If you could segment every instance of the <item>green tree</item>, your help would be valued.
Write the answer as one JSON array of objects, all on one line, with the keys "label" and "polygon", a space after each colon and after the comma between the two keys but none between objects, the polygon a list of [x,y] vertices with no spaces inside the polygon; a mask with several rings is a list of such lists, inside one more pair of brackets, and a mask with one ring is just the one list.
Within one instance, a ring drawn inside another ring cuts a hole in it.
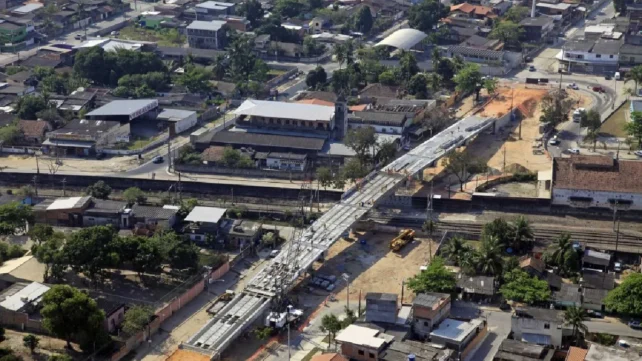
[{"label": "green tree", "polygon": [[282,17],[287,18],[296,17],[300,15],[304,9],[304,4],[299,2],[296,0],[277,0],[274,7],[274,11]]},{"label": "green tree", "polygon": [[[635,84],[635,90],[634,94],[638,94],[638,86],[641,81],[642,83],[642,65],[638,65],[631,68],[631,69],[627,74],[626,76],[627,80],[633,80]],[[618,1],[620,0],[615,0]]]},{"label": "green tree", "polygon": [[245,17],[251,24],[253,28],[257,28],[260,24],[261,21],[264,15],[264,10],[260,1],[256,0],[250,0],[242,2],[238,5],[237,10],[238,14]]},{"label": "green tree", "polygon": [[629,136],[637,140],[639,149],[642,145],[642,112],[635,111],[631,113],[631,121],[627,122],[624,129]]},{"label": "green tree", "polygon": [[342,329],[342,325],[338,318],[333,314],[327,314],[322,317],[322,323],[320,329],[323,332],[328,332],[328,345],[331,346],[332,342],[336,335],[336,333]]},{"label": "green tree", "polygon": [[507,246],[510,242],[513,237],[513,230],[510,224],[502,218],[497,218],[492,221],[484,225],[482,229],[482,238],[487,237],[492,237],[497,239],[500,244]]},{"label": "green tree", "polygon": [[385,70],[379,74],[378,79],[379,82],[385,85],[397,85],[399,84],[399,80],[393,70]]},{"label": "green tree", "polygon": [[381,165],[387,164],[396,158],[397,150],[397,143],[390,141],[385,141],[378,145],[376,157],[377,162]]},{"label": "green tree", "polygon": [[479,99],[479,93],[481,89],[482,85],[482,76],[479,65],[475,64],[466,64],[453,78],[453,80],[456,85],[456,90],[460,92],[465,93],[475,92],[476,96],[476,99]]},{"label": "green tree", "polygon": [[504,15],[504,19],[508,21],[510,21],[514,23],[518,23],[522,20],[527,17],[530,12],[529,8],[525,6],[512,6]]},{"label": "green tree", "polygon": [[[214,79],[219,80],[223,80],[227,71],[227,66],[225,56],[221,54],[222,55],[217,55],[214,59],[212,66],[212,75]],[[242,3],[245,4],[246,2]]]},{"label": "green tree", "polygon": [[318,65],[317,68],[310,70],[306,77],[306,85],[313,89],[322,89],[326,86],[327,82],[327,75],[324,68]]},{"label": "green tree", "polygon": [[166,257],[163,253],[163,248],[159,237],[146,238],[144,237],[137,237],[136,240],[137,240],[134,255],[131,261],[133,269],[138,273],[139,279],[143,280],[142,275],[145,273],[158,273],[161,271],[161,267]]},{"label": "green tree", "polygon": [[546,123],[553,127],[567,120],[570,112],[575,103],[575,100],[568,98],[567,92],[563,90],[553,90],[543,97],[541,101],[541,106],[543,113],[540,117],[540,122]]},{"label": "green tree", "polygon": [[21,119],[33,120],[37,119],[37,113],[49,107],[43,96],[37,95],[26,95],[18,98],[18,101],[16,105],[16,112],[17,116]]},{"label": "green tree", "polygon": [[169,261],[170,267],[174,270],[183,270],[190,274],[194,273],[197,269],[198,261],[199,248],[193,244],[188,242],[180,242],[173,247],[169,255]]},{"label": "green tree", "polygon": [[111,193],[112,189],[108,184],[101,180],[92,185],[88,186],[86,190],[86,194],[99,199],[107,199]]},{"label": "green tree", "polygon": [[34,221],[32,220],[34,219],[31,208],[18,202],[5,203],[7,204],[0,205],[0,236],[22,233],[26,231],[27,224]]},{"label": "green tree", "polygon": [[407,284],[409,289],[416,293],[433,292],[451,293],[455,290],[456,284],[456,279],[454,274],[447,269],[445,267],[443,260],[439,257],[434,257],[426,270],[422,271],[413,277],[409,279]]},{"label": "green tree", "polygon": [[425,99],[427,96],[427,80],[424,74],[419,73],[413,76],[410,80],[408,84],[408,91],[411,95],[415,95],[416,99]]},{"label": "green tree", "polygon": [[349,160],[344,164],[343,173],[344,177],[354,183],[359,179],[367,175],[368,170],[367,170],[366,166],[357,159],[353,158]]},{"label": "green tree", "polygon": [[49,240],[54,234],[53,227],[45,224],[37,223],[29,230],[28,235],[30,239],[36,242],[36,245],[40,245]]},{"label": "green tree", "polygon": [[502,245],[497,238],[492,236],[482,238],[481,244],[478,250],[474,254],[474,262],[476,265],[476,269],[481,273],[488,276],[499,276],[502,274],[503,260],[501,256],[502,252]]},{"label": "green tree", "polygon": [[557,238],[552,246],[552,250],[547,256],[548,263],[558,268],[556,273],[564,275],[571,275],[579,270],[579,263],[580,261],[578,252],[573,246],[571,239],[571,235],[567,233],[562,233]]},{"label": "green tree", "polygon": [[352,129],[347,132],[344,143],[350,148],[355,151],[358,161],[364,166],[367,164],[370,157],[370,153],[376,145],[377,137],[374,128],[370,127],[361,127],[356,129]]},{"label": "green tree", "polygon": [[277,238],[274,232],[267,232],[264,234],[263,235],[261,240],[264,245],[267,245],[271,247],[274,247],[276,243]]},{"label": "green tree", "polygon": [[32,247],[32,253],[39,262],[45,265],[43,279],[48,283],[51,279],[58,280],[62,278],[66,264],[65,256],[62,249],[65,239],[64,233],[60,232],[52,232],[52,234],[42,241]]},{"label": "green tree", "polygon": [[408,14],[409,23],[412,28],[417,29],[426,33],[432,33],[435,27],[441,19],[447,16],[449,12],[449,9],[436,0],[423,0],[421,3],[411,6]]},{"label": "green tree", "polygon": [[564,313],[564,326],[571,326],[573,330],[573,334],[576,338],[576,346],[581,346],[581,333],[587,333],[588,329],[584,322],[587,318],[585,310],[579,307],[571,306],[566,309]]},{"label": "green tree", "polygon": [[460,191],[464,192],[463,185],[469,175],[475,173],[485,171],[485,165],[477,158],[466,151],[459,152],[456,150],[452,150],[446,154],[442,161],[442,164],[445,168],[446,172],[453,175],[458,179],[460,186]]},{"label": "green tree", "polygon": [[321,167],[317,168],[316,173],[317,180],[321,186],[325,189],[333,184],[333,176],[332,171],[330,168],[326,167]]},{"label": "green tree", "polygon": [[[306,36],[303,41],[303,50],[305,54],[309,57],[318,55],[324,51],[325,47],[321,44],[315,39],[309,36]],[[318,70],[320,66],[318,66],[317,69]],[[322,66],[321,69],[323,69]]]},{"label": "green tree", "polygon": [[104,279],[105,276],[104,271],[120,263],[119,249],[116,246],[116,242],[117,234],[116,230],[109,226],[93,226],[95,227],[84,228],[70,234],[64,247],[65,258],[76,272],[80,272],[84,274],[96,284]]},{"label": "green tree", "polygon": [[519,24],[509,20],[506,20],[495,23],[493,29],[489,35],[489,38],[499,40],[505,43],[507,46],[512,47],[521,48],[519,40],[522,34],[523,34],[523,30]]},{"label": "green tree", "polygon": [[190,92],[197,93],[208,93],[212,90],[212,85],[210,81],[213,77],[211,72],[204,68],[192,66],[193,67],[187,67],[186,71],[177,79],[177,83],[186,87]]},{"label": "green tree", "polygon": [[28,334],[23,337],[23,345],[30,350],[31,353],[33,354],[35,350],[38,346],[41,339],[32,334]]},{"label": "green tree", "polygon": [[130,335],[132,335],[144,329],[151,321],[154,314],[153,309],[147,306],[135,305],[125,312],[124,319],[122,326],[124,331]]},{"label": "green tree", "polygon": [[591,109],[583,115],[580,123],[580,127],[586,128],[590,130],[598,130],[602,125],[600,113],[596,109]]},{"label": "green tree", "polygon": [[407,51],[403,51],[401,55],[399,60],[401,75],[403,79],[407,82],[412,77],[420,71],[415,57],[413,53]]},{"label": "green tree", "polygon": [[458,236],[453,236],[445,243],[441,251],[441,252],[445,258],[454,263],[455,266],[460,266],[464,263],[466,259],[472,255],[472,248],[466,244],[466,241],[462,237]]},{"label": "green tree", "polygon": [[498,79],[496,78],[487,78],[483,80],[483,88],[487,89],[488,94],[493,94],[496,92],[498,85]]},{"label": "green tree", "polygon": [[0,144],[6,146],[11,145],[18,141],[22,136],[20,129],[16,125],[10,124],[11,125],[4,126],[0,128]]},{"label": "green tree", "polygon": [[340,70],[347,57],[347,52],[348,50],[344,43],[339,43],[334,46],[333,50],[333,54],[336,60],[339,64],[339,68]]},{"label": "green tree", "polygon": [[545,280],[540,280],[536,277],[532,277],[527,273],[520,269],[516,269],[504,275],[505,283],[500,289],[500,293],[504,296],[505,299],[519,302],[523,302],[531,305],[537,303],[548,301],[551,293],[548,284]]},{"label": "green tree", "polygon": [[135,203],[142,204],[146,202],[147,198],[145,194],[140,188],[136,187],[130,187],[123,192],[123,196],[124,198],[130,206],[134,204]]},{"label": "green tree", "polygon": [[353,26],[354,30],[366,34],[370,32],[374,23],[370,8],[367,6],[362,6],[354,16],[353,22]]},{"label": "green tree", "polygon": [[633,317],[642,317],[642,303],[639,301],[642,300],[642,273],[631,273],[625,278],[619,286],[610,291],[604,301],[605,306],[608,311],[616,313],[620,315],[627,315]]},{"label": "green tree", "polygon": [[520,215],[514,221],[511,228],[509,244],[515,253],[525,249],[525,245],[533,241],[533,232],[531,227],[528,221],[524,216]]},{"label": "green tree", "polygon": [[258,327],[253,330],[253,332],[256,338],[260,340],[264,340],[268,338],[273,334],[274,330],[273,328],[269,327]]},{"label": "green tree", "polygon": [[49,356],[48,361],[73,361],[73,360],[70,356],[61,354],[53,354]]},{"label": "green tree", "polygon": [[86,294],[68,285],[54,285],[49,291],[44,294],[42,301],[42,308],[40,312],[43,318],[43,327],[52,334],[63,339],[67,342],[67,348],[72,349],[70,341],[74,335],[82,333],[91,333],[104,327],[105,315],[103,311],[99,309],[95,301]]}]

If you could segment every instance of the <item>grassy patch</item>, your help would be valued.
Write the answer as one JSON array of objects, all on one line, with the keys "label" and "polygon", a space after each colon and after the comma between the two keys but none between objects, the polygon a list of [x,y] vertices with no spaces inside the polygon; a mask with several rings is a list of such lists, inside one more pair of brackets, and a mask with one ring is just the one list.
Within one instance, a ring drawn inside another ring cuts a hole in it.
[{"label": "grassy patch", "polygon": [[212,269],[216,269],[225,262],[226,258],[225,256],[220,254],[214,253],[209,253],[199,252],[199,260],[198,262],[200,267],[207,266],[212,267]]},{"label": "grassy patch", "polygon": [[321,351],[321,349],[314,347],[306,356],[301,359],[301,361],[310,361],[317,353]]},{"label": "grassy patch", "polygon": [[154,138],[146,138],[148,139],[142,138],[140,138],[133,141],[130,141],[130,143],[128,143],[127,149],[132,150],[140,149],[146,146],[153,141]]},{"label": "grassy patch", "polygon": [[467,245],[476,250],[480,249],[481,243],[480,241],[468,240],[466,242]]},{"label": "grassy patch", "polygon": [[605,120],[600,128],[600,133],[611,136],[618,137],[622,138],[627,136],[626,132],[624,131],[624,127],[627,122],[627,114],[630,108],[630,103],[631,102],[627,101],[617,110],[608,118]]},{"label": "grassy patch", "polygon": [[182,45],[171,41],[167,34],[169,30],[165,29],[159,30],[150,29],[142,27],[138,27],[131,25],[126,27],[119,30],[120,34],[118,38],[128,40],[137,40],[144,41],[157,42],[159,46],[163,46],[176,47]]}]

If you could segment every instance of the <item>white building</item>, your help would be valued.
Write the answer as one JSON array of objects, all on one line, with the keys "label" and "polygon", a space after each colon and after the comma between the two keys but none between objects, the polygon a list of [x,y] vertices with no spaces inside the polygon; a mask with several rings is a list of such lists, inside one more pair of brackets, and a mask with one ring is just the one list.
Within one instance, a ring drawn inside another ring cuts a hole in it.
[{"label": "white building", "polygon": [[363,127],[370,127],[374,128],[376,133],[393,134],[401,135],[404,131],[412,122],[412,118],[407,117],[406,113],[400,112],[388,112],[366,111],[357,111],[348,116],[348,129],[355,129]]},{"label": "white building", "polygon": [[460,360],[465,360],[483,341],[487,334],[486,321],[479,319],[474,319],[468,322],[447,318],[440,323],[438,327],[430,333],[430,339],[431,343],[444,346],[457,352]]},{"label": "white building", "polygon": [[511,318],[511,330],[513,333],[513,339],[535,344],[547,346],[550,345],[558,348],[562,345],[563,327],[563,317],[560,311],[541,308],[527,307],[516,309]]},{"label": "white building", "polygon": [[197,124],[197,113],[194,111],[183,110],[177,109],[163,109],[158,115],[157,120],[167,122],[169,126],[174,128],[174,134],[181,133],[193,127]]},{"label": "white building", "polygon": [[590,156],[579,155],[568,158],[555,158],[553,162],[553,176],[552,205],[579,208],[601,208],[612,209],[616,207],[620,210],[642,210],[642,183],[640,179],[642,175],[642,162],[631,160],[615,160],[608,156]]},{"label": "white building", "polygon": [[623,43],[621,39],[610,39],[600,38],[597,40],[580,40],[567,42],[556,56],[559,62],[560,69],[571,71],[580,71],[590,73],[600,73],[617,71],[619,56],[619,50]]}]

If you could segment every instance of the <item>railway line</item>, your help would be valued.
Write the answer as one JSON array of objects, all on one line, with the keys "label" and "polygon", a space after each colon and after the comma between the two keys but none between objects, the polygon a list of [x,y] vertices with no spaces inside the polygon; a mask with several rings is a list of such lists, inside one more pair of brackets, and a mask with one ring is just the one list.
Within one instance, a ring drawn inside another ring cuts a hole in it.
[{"label": "railway line", "polygon": [[[565,232],[570,234],[573,241],[581,243],[583,245],[595,248],[614,251],[616,246],[618,251],[634,253],[642,253],[642,235],[636,234],[632,231],[620,231],[619,234],[611,229],[591,229],[572,227],[559,227],[545,226],[541,224],[531,224],[535,241],[541,243],[550,244],[561,234]],[[484,224],[467,222],[437,222],[437,230],[468,234],[474,237],[479,237]],[[424,221],[423,219],[412,217],[387,217],[375,216],[366,218],[376,222],[402,227],[407,227],[420,228]]]}]

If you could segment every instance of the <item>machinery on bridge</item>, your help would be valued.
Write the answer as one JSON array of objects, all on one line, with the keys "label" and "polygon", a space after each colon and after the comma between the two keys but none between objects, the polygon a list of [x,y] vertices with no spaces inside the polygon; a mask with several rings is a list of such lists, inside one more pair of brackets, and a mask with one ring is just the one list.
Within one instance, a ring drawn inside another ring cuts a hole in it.
[{"label": "machinery on bridge", "polygon": [[390,242],[389,247],[393,252],[397,252],[407,244],[413,240],[414,240],[415,231],[411,229],[404,229],[400,231],[399,235]]}]

